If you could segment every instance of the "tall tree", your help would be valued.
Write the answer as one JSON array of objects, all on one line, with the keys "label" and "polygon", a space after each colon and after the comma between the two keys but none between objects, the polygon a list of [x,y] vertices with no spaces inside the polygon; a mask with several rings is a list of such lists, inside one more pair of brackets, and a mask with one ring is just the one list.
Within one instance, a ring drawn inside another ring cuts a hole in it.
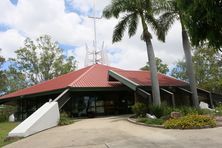
[{"label": "tall tree", "polygon": [[[6,75],[4,73],[4,69],[3,71],[2,67],[5,61],[5,57],[4,59],[1,55],[0,57],[0,95],[1,95],[5,92],[4,87],[5,89],[4,85],[5,87],[5,81]],[[1,48],[0,50],[1,52]]]},{"label": "tall tree", "polygon": [[210,46],[221,50],[222,48],[222,1],[220,0],[179,0],[178,6],[186,13],[184,21],[184,23],[188,29],[192,44],[196,46],[202,45],[203,43],[208,42],[209,47]]},{"label": "tall tree", "polygon": [[121,41],[122,38],[126,29],[127,27],[128,29],[128,33],[130,38],[131,37],[136,33],[139,21],[139,19],[141,20],[143,31],[141,38],[146,43],[148,58],[149,63],[151,72],[152,90],[153,98],[153,102],[156,106],[161,104],[160,95],[159,84],[157,74],[157,70],[154,51],[153,48],[151,39],[152,39],[151,33],[149,31],[148,26],[152,28],[158,36],[159,40],[164,40],[164,35],[161,34],[161,28],[158,23],[155,17],[154,18],[153,7],[153,1],[149,0],[112,0],[111,4],[106,7],[103,12],[103,16],[109,19],[112,17],[119,18],[121,15],[121,19],[119,22],[115,27],[113,34],[113,43],[120,41]]},{"label": "tall tree", "polygon": [[[214,49],[213,48],[209,49],[208,47],[204,46],[205,47],[200,47],[196,49],[193,56],[194,66],[196,72],[197,84],[200,88],[203,88],[217,93],[221,93],[222,85],[222,76],[221,78],[222,72],[222,53],[217,51]],[[179,61],[176,66],[176,67],[172,69],[171,74],[173,76],[180,79],[187,81],[188,79],[189,78],[185,75],[186,71],[185,61]]]},{"label": "tall tree", "polygon": [[[160,58],[156,57],[155,60],[156,58],[157,71],[163,74],[167,74],[165,73],[169,72],[169,70],[168,65],[163,63],[163,62]],[[145,70],[149,71],[150,69],[149,62],[147,62],[147,64],[143,67],[139,70]]]},{"label": "tall tree", "polygon": [[159,5],[156,10],[157,13],[162,12],[162,14],[160,17],[160,22],[164,28],[166,35],[167,33],[167,32],[175,21],[175,20],[179,20],[181,25],[182,31],[182,37],[183,47],[185,55],[187,69],[188,79],[189,77],[190,88],[192,92],[192,95],[193,103],[195,107],[199,107],[199,104],[197,90],[195,75],[194,68],[193,69],[192,59],[191,48],[189,40],[188,35],[184,21],[186,14],[184,11],[182,11],[178,4],[180,0],[170,0],[166,1],[164,0],[160,0],[159,3]]},{"label": "tall tree", "polygon": [[16,55],[16,58],[10,60],[14,63],[12,67],[16,69],[19,73],[21,73],[25,75],[30,85],[36,84],[43,81],[51,79],[55,77],[69,72],[75,69],[76,67],[76,62],[73,56],[69,56],[69,57],[63,55],[63,50],[59,47],[58,43],[53,41],[50,36],[46,35],[40,37],[35,41],[34,41],[29,38],[26,39],[23,47],[15,51]]}]

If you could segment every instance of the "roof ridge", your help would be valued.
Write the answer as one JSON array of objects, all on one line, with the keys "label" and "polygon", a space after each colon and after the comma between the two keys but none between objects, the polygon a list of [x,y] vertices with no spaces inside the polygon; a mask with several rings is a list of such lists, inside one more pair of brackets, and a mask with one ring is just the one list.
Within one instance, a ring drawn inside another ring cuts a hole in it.
[{"label": "roof ridge", "polygon": [[93,68],[94,68],[96,64],[94,65],[93,65],[86,71],[76,79],[71,83],[67,86],[72,86],[84,76]]},{"label": "roof ridge", "polygon": [[139,72],[148,73],[146,72],[150,73],[150,71],[140,70],[127,70],[122,69],[118,70],[113,70],[115,71],[119,71],[132,72]]}]

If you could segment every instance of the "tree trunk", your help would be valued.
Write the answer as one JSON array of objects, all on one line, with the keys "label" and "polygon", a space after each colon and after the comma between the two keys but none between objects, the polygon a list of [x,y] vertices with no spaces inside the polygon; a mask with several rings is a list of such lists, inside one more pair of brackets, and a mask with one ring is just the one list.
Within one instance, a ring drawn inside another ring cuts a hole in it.
[{"label": "tree trunk", "polygon": [[193,65],[191,52],[191,48],[188,37],[187,33],[184,27],[182,25],[182,37],[183,47],[185,55],[187,68],[187,72],[189,80],[190,86],[190,87],[192,94],[193,105],[197,108],[199,107],[199,103],[197,89],[195,75]]},{"label": "tree trunk", "polygon": [[150,67],[151,80],[152,86],[152,90],[153,104],[155,105],[159,105],[159,106],[161,105],[160,92],[158,78],[157,72],[157,68],[156,63],[155,56],[152,44],[146,23],[144,18],[141,14],[141,18],[143,27],[143,36],[144,40],[146,43],[148,58],[149,63]]}]

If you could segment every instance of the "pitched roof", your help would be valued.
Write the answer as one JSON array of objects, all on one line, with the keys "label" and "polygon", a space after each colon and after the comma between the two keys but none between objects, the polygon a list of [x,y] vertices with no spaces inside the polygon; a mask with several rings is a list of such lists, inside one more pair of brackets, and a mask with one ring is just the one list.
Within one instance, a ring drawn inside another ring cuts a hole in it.
[{"label": "pitched roof", "polygon": [[[59,90],[70,87],[77,88],[81,88],[85,87],[89,88],[98,87],[96,88],[109,87],[115,87],[124,86],[119,82],[112,82],[108,81],[108,71],[110,70],[115,71],[124,77],[125,77],[141,85],[147,86],[151,86],[150,75],[151,74],[147,71],[128,71],[108,66],[98,64],[94,64],[96,65],[89,66],[85,68],[62,75],[51,80],[45,81],[39,84],[11,93],[4,96],[1,96],[0,99],[12,98],[20,96],[36,94],[44,92],[48,92],[52,91]],[[164,86],[177,85],[175,86],[187,85],[185,82],[160,74],[158,76],[160,84],[160,86]]]},{"label": "pitched roof", "polygon": [[[116,70],[112,70],[114,71],[120,75],[142,86],[150,86],[152,85],[151,80],[151,75],[149,71],[130,71]],[[158,73],[158,78],[160,87],[161,86],[183,86],[189,84],[184,81],[182,81],[172,77],[164,75],[165,74]]]}]

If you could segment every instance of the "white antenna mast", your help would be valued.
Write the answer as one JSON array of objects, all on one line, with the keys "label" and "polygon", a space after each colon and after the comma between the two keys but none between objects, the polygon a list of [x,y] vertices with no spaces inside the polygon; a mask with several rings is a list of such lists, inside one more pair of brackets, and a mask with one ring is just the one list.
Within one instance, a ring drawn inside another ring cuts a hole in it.
[{"label": "white antenna mast", "polygon": [[[88,17],[93,19],[94,27],[94,39],[93,43],[94,49],[93,51],[89,51],[87,44],[86,47],[86,55],[85,65],[87,66],[91,64],[105,64],[107,65],[104,59],[102,58],[104,58],[104,54],[106,54],[104,49],[104,45],[102,45],[102,49],[100,50],[98,50],[97,41],[97,31],[96,20],[103,18],[101,17],[96,17],[96,2],[97,1],[93,0],[93,16],[90,16]],[[89,62],[86,63],[86,61],[87,61]],[[92,59],[89,58],[91,57]]]},{"label": "white antenna mast", "polygon": [[94,42],[95,52],[94,50],[95,54],[95,61],[93,62],[97,63],[96,58],[97,60],[97,35],[96,30],[97,32],[96,27],[96,19],[99,19],[97,18],[96,17],[96,4],[95,0],[93,2],[94,11],[93,9],[94,13],[93,15],[95,16],[93,17],[94,23]]}]

